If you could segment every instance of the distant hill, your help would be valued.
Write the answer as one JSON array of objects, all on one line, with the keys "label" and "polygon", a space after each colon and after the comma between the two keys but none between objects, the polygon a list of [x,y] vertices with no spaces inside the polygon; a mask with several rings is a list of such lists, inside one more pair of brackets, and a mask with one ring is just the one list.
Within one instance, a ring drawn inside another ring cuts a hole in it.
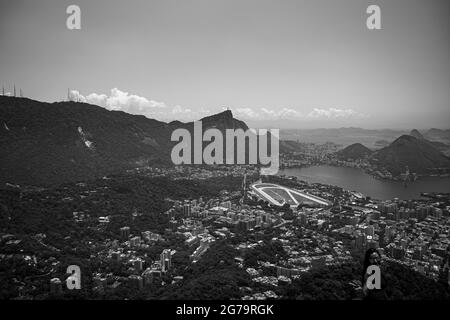
[{"label": "distant hill", "polygon": [[[430,139],[426,139],[418,130],[414,129],[413,129],[410,134],[412,136],[420,140],[426,141],[440,151],[445,151],[449,149],[448,145],[441,141],[431,141]],[[431,134],[432,140],[434,138],[438,137],[438,140],[443,137],[445,137],[445,130],[432,129],[427,132],[434,132],[434,134],[435,135]],[[440,135],[438,134],[437,136],[437,133],[441,133]]]},{"label": "distant hill", "polygon": [[[223,132],[227,129],[241,129],[245,131],[248,127],[245,122],[239,120],[234,118],[231,110],[225,110],[225,111],[209,116],[205,117],[201,119],[203,131],[207,130],[205,129],[215,128]],[[192,134],[194,129],[194,123],[190,122],[184,123],[180,121],[173,121],[169,123],[170,128],[183,128],[188,129]]]},{"label": "distant hill", "polygon": [[385,140],[379,140],[377,141],[376,141],[374,145],[376,148],[385,147],[389,145],[390,143],[389,141]]},{"label": "distant hill", "polygon": [[[109,111],[101,107],[84,103],[67,102],[47,103],[21,98],[0,96],[0,184],[3,185],[7,182],[16,184],[49,185],[67,182],[87,180],[130,168],[149,164],[158,165],[171,165],[170,154],[174,143],[169,140],[173,130],[182,127],[193,131],[193,123],[184,123],[177,121],[167,123],[136,115],[132,115],[119,111]],[[214,127],[223,130],[227,128],[238,128],[247,129],[247,125],[243,122],[233,118],[231,111],[226,111],[202,119],[203,129]]]},{"label": "distant hill", "polygon": [[392,174],[397,175],[405,171],[407,165],[411,172],[422,174],[426,174],[429,173],[430,169],[448,167],[450,166],[450,159],[444,155],[431,144],[425,140],[418,139],[410,135],[402,135],[388,146],[374,153],[371,157],[372,161],[389,170]]},{"label": "distant hill", "polygon": [[395,130],[387,129],[375,130],[349,127],[351,128],[330,128],[308,129],[281,129],[281,139],[286,140],[299,141],[303,143],[310,143],[323,144],[327,142],[332,142],[339,145],[346,146],[356,143],[360,143],[371,149],[376,148],[380,148],[380,145],[376,143],[382,140],[390,142],[394,141],[398,137],[404,134],[408,134],[410,131],[400,130]]},{"label": "distant hill", "polygon": [[241,129],[245,131],[248,127],[245,122],[238,120],[234,118],[232,113],[229,109],[220,113],[205,117],[201,119],[203,128],[216,128],[220,130],[233,129]]},{"label": "distant hill", "polygon": [[303,151],[304,151],[304,145],[301,143],[296,141],[288,140],[281,140],[280,143],[280,153],[300,152]]},{"label": "distant hill", "polygon": [[418,139],[424,139],[423,135],[416,129],[413,129],[410,134],[412,136]]},{"label": "distant hill", "polygon": [[444,130],[433,128],[424,133],[425,138],[426,138],[433,141],[445,141],[443,140],[449,141],[450,139],[450,129]]},{"label": "distant hill", "polygon": [[337,157],[342,160],[352,159],[353,160],[361,159],[365,158],[369,156],[373,153],[371,150],[360,143],[355,143],[337,152]]}]

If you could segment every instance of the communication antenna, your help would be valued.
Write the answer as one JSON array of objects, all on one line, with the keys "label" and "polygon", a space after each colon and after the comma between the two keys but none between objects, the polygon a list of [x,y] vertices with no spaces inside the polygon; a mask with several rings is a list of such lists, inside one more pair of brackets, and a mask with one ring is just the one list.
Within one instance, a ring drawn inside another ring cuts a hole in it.
[{"label": "communication antenna", "polygon": [[4,86],[2,86],[2,95],[4,96],[5,95]]},{"label": "communication antenna", "polygon": [[16,97],[16,88],[14,83],[14,97]]},{"label": "communication antenna", "polygon": [[23,93],[21,87],[20,90],[20,97],[23,98]]},{"label": "communication antenna", "polygon": [[67,101],[70,101],[70,88],[68,88],[67,93]]}]

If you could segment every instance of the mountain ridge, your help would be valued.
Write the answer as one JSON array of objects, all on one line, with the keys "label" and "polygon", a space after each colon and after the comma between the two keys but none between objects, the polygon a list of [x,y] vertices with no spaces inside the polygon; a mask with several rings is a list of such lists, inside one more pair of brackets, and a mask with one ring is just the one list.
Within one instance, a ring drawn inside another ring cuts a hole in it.
[{"label": "mountain ridge", "polygon": [[371,157],[371,161],[387,169],[395,176],[400,174],[406,171],[406,166],[412,172],[420,174],[429,174],[432,169],[439,168],[446,168],[450,167],[450,158],[444,155],[429,142],[410,135],[402,135],[394,141],[388,146],[376,151]]},{"label": "mountain ridge", "polygon": [[[184,123],[177,121],[168,123],[148,118],[142,115],[133,115],[120,111],[111,111],[96,105],[74,102],[59,102],[49,103],[28,99],[0,96],[0,183],[28,184],[33,185],[50,185],[96,178],[133,167],[151,164],[166,166],[170,163],[170,154],[172,147],[176,142],[171,141],[172,131],[177,128],[193,129],[193,122]],[[229,128],[248,128],[245,123],[234,118],[231,110],[227,110],[201,119],[204,131],[213,126],[223,130]]]},{"label": "mountain ridge", "polygon": [[363,159],[369,156],[374,152],[362,144],[360,143],[355,143],[337,152],[336,156],[342,160],[352,159],[353,160]]}]

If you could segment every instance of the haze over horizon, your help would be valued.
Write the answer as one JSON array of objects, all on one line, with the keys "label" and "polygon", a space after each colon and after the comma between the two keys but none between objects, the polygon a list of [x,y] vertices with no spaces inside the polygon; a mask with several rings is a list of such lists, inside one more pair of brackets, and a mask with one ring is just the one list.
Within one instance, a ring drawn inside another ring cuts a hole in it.
[{"label": "haze over horizon", "polygon": [[[447,15],[450,7],[448,1],[363,1],[349,0],[329,3],[322,1],[217,1],[194,0],[189,2],[169,1],[75,1],[81,8],[81,30],[67,30],[66,25],[66,9],[73,1],[62,2],[21,0],[12,2],[0,0],[0,84],[11,93],[14,82],[31,99],[51,102],[65,99],[70,88],[72,97],[113,110],[119,110],[165,121],[177,120],[190,121],[230,108],[236,118],[243,120],[253,127],[306,128],[337,128],[344,127],[408,129],[447,128],[450,118],[450,66],[447,61],[450,54],[450,28]],[[369,31],[366,27],[366,9],[371,3],[381,6],[382,30]]]}]

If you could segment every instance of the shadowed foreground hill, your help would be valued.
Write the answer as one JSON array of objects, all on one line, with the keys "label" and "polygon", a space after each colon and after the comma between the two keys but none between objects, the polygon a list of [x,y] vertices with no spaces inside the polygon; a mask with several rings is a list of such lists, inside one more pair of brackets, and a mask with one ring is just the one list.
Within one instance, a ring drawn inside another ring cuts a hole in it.
[{"label": "shadowed foreground hill", "polygon": [[47,185],[64,182],[89,179],[111,173],[121,169],[149,162],[161,162],[168,154],[167,142],[170,138],[170,128],[168,124],[140,116],[129,115],[123,112],[110,111],[97,106],[81,103],[69,102],[45,103],[23,98],[0,97],[0,183],[8,183]]},{"label": "shadowed foreground hill", "polygon": [[[119,111],[110,111],[98,106],[82,103],[68,102],[46,103],[28,99],[0,96],[0,183],[40,185],[45,186],[69,182],[87,180],[122,171],[126,169],[146,165],[172,165],[170,155],[172,148],[177,142],[171,142],[171,133],[178,128],[184,128],[193,133],[193,123],[184,123],[177,121],[167,123],[136,115],[132,115]],[[201,119],[203,129],[216,128],[223,132],[227,129],[249,129],[245,123],[234,118],[231,110],[227,110]]]}]

